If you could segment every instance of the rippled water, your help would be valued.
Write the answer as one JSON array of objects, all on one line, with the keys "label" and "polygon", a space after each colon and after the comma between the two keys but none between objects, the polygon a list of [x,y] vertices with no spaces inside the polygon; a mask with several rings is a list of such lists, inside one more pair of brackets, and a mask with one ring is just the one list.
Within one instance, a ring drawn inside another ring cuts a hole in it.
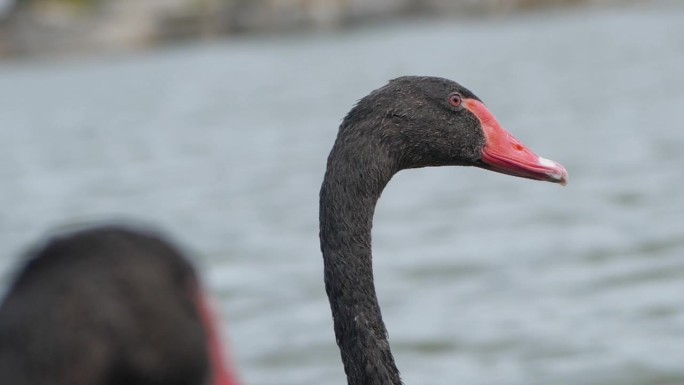
[{"label": "rippled water", "polygon": [[530,14],[513,17],[387,25],[332,34],[245,39],[129,56],[52,65],[20,62],[0,64],[0,243],[3,247],[0,271],[4,287],[19,252],[49,229],[68,223],[117,218],[141,220],[165,228],[192,252],[222,307],[233,352],[246,384],[339,384],[345,382],[322,282],[322,264],[317,241],[317,196],[326,157],[342,116],[357,99],[396,75],[425,74],[455,78],[484,99],[506,127],[538,153],[563,162],[571,174],[568,188],[464,168],[423,169],[402,172],[390,183],[377,209],[374,232],[377,287],[395,354],[406,384],[544,385],[549,384],[684,385],[684,124],[684,8],[675,3],[617,9]]}]

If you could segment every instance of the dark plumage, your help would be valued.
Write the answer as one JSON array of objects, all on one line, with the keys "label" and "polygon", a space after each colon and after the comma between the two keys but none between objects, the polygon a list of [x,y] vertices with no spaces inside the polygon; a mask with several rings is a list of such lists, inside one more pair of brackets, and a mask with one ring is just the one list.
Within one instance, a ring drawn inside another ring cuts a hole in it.
[{"label": "dark plumage", "polygon": [[342,122],[337,138],[328,158],[327,168],[320,192],[320,240],[324,263],[325,285],[333,316],[336,336],[349,385],[400,384],[401,380],[392,355],[374,288],[371,249],[371,232],[374,209],[382,191],[393,175],[402,169],[446,165],[477,166],[528,178],[565,183],[568,174],[559,164],[536,156],[501,128],[481,102],[473,93],[456,83],[446,79],[430,77],[403,77],[394,80],[360,100]]},{"label": "dark plumage", "polygon": [[[17,385],[40,385],[45,384],[68,385],[204,385],[211,381],[212,373],[210,340],[214,337],[208,328],[201,290],[194,270],[176,248],[155,234],[130,230],[120,227],[102,227],[78,232],[53,239],[32,254],[0,306],[0,377],[2,383]],[[215,368],[216,378],[223,375],[222,368]]]}]

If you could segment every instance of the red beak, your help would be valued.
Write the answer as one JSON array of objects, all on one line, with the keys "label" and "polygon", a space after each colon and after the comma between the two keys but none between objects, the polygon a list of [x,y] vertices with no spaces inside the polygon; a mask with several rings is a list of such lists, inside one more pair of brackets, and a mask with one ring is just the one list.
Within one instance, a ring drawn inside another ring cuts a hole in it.
[{"label": "red beak", "polygon": [[483,103],[474,99],[463,99],[463,105],[479,119],[485,133],[486,143],[482,152],[482,168],[510,175],[531,179],[551,182],[567,185],[568,173],[562,165],[554,161],[538,156],[504,129]]},{"label": "red beak", "polygon": [[239,385],[239,382],[233,372],[227,368],[219,332],[213,312],[206,299],[199,289],[195,297],[201,319],[207,333],[209,354],[212,372],[212,376],[211,385]]}]

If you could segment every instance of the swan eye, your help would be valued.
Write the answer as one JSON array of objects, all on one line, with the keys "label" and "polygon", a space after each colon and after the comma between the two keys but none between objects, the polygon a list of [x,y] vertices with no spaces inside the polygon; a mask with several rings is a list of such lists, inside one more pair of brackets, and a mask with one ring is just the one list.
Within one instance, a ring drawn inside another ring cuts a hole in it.
[{"label": "swan eye", "polygon": [[450,104],[454,107],[459,107],[462,103],[462,97],[458,93],[454,93],[449,96],[449,100]]}]

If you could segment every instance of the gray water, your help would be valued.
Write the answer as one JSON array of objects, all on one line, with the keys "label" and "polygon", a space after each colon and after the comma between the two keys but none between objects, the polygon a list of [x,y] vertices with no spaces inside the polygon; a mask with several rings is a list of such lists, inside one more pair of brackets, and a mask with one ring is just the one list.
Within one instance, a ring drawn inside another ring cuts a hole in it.
[{"label": "gray water", "polygon": [[397,362],[407,384],[547,385],[684,385],[684,169],[684,8],[674,3],[615,9],[526,14],[508,18],[411,22],[355,29],[333,34],[250,38],[115,57],[51,64],[18,62],[0,64],[0,243],[3,249],[0,277],[4,289],[22,250],[49,230],[67,224],[113,219],[133,219],[165,229],[191,252],[220,308],[235,361],[245,384],[345,384],[322,282],[322,266],[317,237],[317,196],[326,158],[340,120],[356,100],[394,76],[423,73],[456,79],[486,101],[501,123],[536,152],[565,164],[571,175],[567,188],[466,168],[421,169],[401,172],[391,181],[378,206],[374,230],[374,258],[379,296]]}]

